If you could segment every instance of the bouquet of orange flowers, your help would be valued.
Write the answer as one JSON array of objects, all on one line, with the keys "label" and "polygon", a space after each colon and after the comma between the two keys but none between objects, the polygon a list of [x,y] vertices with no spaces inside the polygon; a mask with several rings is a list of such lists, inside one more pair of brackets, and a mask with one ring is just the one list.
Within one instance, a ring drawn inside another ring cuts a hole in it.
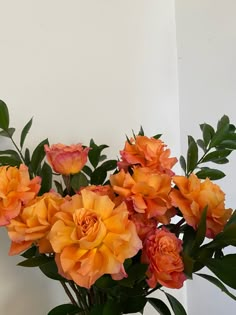
[{"label": "bouquet of orange flowers", "polygon": [[[236,289],[236,277],[232,276],[235,270],[236,254],[224,254],[224,249],[228,246],[236,246],[236,216],[232,209],[225,209],[225,193],[212,181],[224,177],[224,172],[205,165],[210,162],[220,165],[228,162],[228,156],[236,147],[236,129],[227,116],[223,116],[219,121],[216,129],[205,123],[200,125],[203,137],[196,141],[189,135],[187,158],[181,156],[179,161],[185,175],[176,175],[171,168],[178,162],[158,135],[148,138],[142,129],[126,141],[119,160],[109,160],[103,153],[108,145],[97,145],[92,139],[88,147],[82,144],[70,145],[56,144],[50,146],[47,139],[41,142],[31,153],[25,146],[25,140],[32,124],[32,119],[26,124],[21,133],[19,146],[13,139],[15,129],[10,127],[8,107],[4,102],[0,100],[0,135],[10,139],[14,147],[0,151],[0,225],[6,227],[11,243],[9,255],[21,254],[25,259],[19,265],[26,267],[38,267],[47,277],[61,283],[69,299],[68,304],[59,305],[50,311],[47,315],[71,314],[98,315],[117,315],[138,312],[142,313],[146,303],[150,303],[160,315],[171,315],[170,308],[177,315],[185,315],[186,311],[179,301],[169,293],[165,292],[165,288],[180,289],[186,279],[191,279],[194,273],[214,284],[232,298],[236,299],[226,286]],[[161,290],[166,296],[169,304],[164,303],[161,299],[149,296],[156,290]],[[199,271],[206,265],[214,275],[204,274]]]}]

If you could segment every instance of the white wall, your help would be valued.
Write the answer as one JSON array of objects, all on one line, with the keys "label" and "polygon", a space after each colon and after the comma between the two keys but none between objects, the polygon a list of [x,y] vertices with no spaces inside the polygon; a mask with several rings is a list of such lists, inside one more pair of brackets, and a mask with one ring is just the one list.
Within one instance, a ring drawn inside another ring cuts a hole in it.
[{"label": "white wall", "polygon": [[[235,87],[236,81],[236,18],[236,2],[233,0],[202,0],[198,1],[192,0],[176,0],[176,14],[178,58],[179,92],[180,114],[181,142],[182,151],[186,153],[187,134],[191,134],[195,136],[200,136],[198,124],[204,122],[208,122],[215,125],[217,121],[223,114],[229,115],[233,123],[236,124],[236,91]],[[223,314],[232,315],[236,314],[236,306],[235,302],[220,292],[220,290],[203,280],[195,278],[193,282],[187,282],[187,292],[188,310],[190,315],[206,315],[210,314],[221,315]],[[227,206],[234,208],[236,203],[235,188],[235,176],[236,154],[231,157],[231,164],[224,167],[227,177],[219,183],[223,188],[226,193]]]},{"label": "white wall", "polygon": [[[161,132],[175,155],[179,156],[179,119],[174,0],[103,0],[71,1],[53,0],[49,1],[15,0],[1,1],[0,2],[0,98],[8,103],[13,125],[20,129],[34,115],[34,123],[29,138],[29,143],[31,147],[48,136],[51,143],[60,142],[69,143],[80,142],[87,143],[92,136],[99,143],[110,143],[112,156],[116,157],[125,139],[125,134],[131,134],[131,128],[137,131],[142,124],[148,135]],[[30,271],[15,266],[17,259],[7,257],[8,245],[7,238],[2,228],[1,236],[0,267],[0,314],[17,315],[45,315],[50,308],[63,301],[63,292],[34,270]],[[150,309],[145,313],[149,315],[153,313]],[[183,291],[177,293],[183,298]],[[5,140],[0,145],[6,145]]]}]

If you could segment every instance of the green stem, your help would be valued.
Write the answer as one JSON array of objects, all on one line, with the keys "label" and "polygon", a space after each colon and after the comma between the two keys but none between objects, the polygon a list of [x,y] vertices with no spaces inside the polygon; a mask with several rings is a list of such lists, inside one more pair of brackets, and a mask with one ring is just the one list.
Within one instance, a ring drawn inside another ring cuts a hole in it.
[{"label": "green stem", "polygon": [[64,289],[72,304],[77,306],[78,305],[76,301],[70,291],[66,285],[67,284],[63,281],[60,281],[60,282]]},{"label": "green stem", "polygon": [[71,180],[70,175],[63,175],[62,178],[63,176],[64,183],[66,187],[67,193],[69,196],[71,191],[70,180]]},{"label": "green stem", "polygon": [[11,140],[14,146],[19,154],[21,158],[23,163],[25,164],[25,160],[23,155],[21,151],[18,147],[11,135],[7,132],[9,136],[9,137]]}]

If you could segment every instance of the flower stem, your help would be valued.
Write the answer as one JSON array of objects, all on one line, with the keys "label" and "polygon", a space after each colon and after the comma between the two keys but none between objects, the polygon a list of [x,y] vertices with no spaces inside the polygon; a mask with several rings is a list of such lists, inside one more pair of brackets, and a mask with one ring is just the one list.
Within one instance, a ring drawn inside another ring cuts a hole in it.
[{"label": "flower stem", "polygon": [[72,304],[77,306],[78,305],[76,301],[71,293],[69,289],[64,281],[60,281],[60,282],[64,289]]}]

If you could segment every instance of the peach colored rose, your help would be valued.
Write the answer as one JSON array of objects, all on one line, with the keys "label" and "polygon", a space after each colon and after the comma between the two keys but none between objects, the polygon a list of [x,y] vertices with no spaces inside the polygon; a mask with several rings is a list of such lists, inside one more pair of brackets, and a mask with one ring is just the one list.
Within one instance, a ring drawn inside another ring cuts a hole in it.
[{"label": "peach colored rose", "polygon": [[147,275],[149,279],[147,280],[148,284],[151,288],[155,288],[158,283],[166,287],[171,288],[176,288],[178,289],[182,287],[186,277],[183,272],[184,266],[180,253],[182,250],[182,241],[177,238],[174,234],[163,228],[164,229],[157,229],[154,234],[149,235],[144,244],[142,256],[142,262],[148,264]]},{"label": "peach colored rose", "polygon": [[47,145],[45,145],[45,150],[47,159],[54,171],[60,174],[66,175],[78,173],[83,167],[86,164],[89,148],[82,148],[84,147],[80,144],[72,145],[69,146],[61,144],[55,144],[50,147]]},{"label": "peach colored rose", "polygon": [[110,177],[110,181],[114,191],[119,195],[123,197],[127,201],[132,200],[133,204],[133,208],[136,212],[141,213],[145,213],[148,219],[154,217],[160,222],[167,224],[170,220],[169,216],[166,216],[167,210],[171,208],[172,206],[170,202],[169,195],[171,188],[171,177],[166,174],[160,174],[153,171],[147,168],[134,168],[132,177],[129,173],[127,173],[123,170],[116,174]]},{"label": "peach colored rose", "polygon": [[166,145],[159,139],[151,138],[144,136],[136,136],[135,139],[130,138],[130,143],[126,141],[124,149],[120,152],[121,156],[121,162],[118,163],[119,168],[127,170],[128,166],[132,166],[137,165],[143,167],[147,167],[153,170],[170,175],[174,175],[171,169],[178,160],[174,157],[170,158],[170,150],[166,149]]},{"label": "peach colored rose", "polygon": [[136,227],[137,233],[139,237],[142,241],[144,241],[148,235],[154,233],[154,232],[156,229],[158,224],[157,220],[153,218],[149,219],[147,219],[147,217],[141,213],[134,213],[130,215],[130,221],[131,219],[134,223]]},{"label": "peach colored rose", "polygon": [[138,237],[134,224],[128,218],[128,213],[124,203],[115,208],[113,203],[108,196],[102,196],[83,188],[80,195],[74,195],[66,203],[62,205],[62,211],[55,215],[57,220],[54,224],[49,234],[49,239],[55,252],[57,253],[57,263],[62,274],[69,279],[73,279],[78,285],[88,288],[100,277],[105,274],[110,274],[116,277],[120,278],[122,271],[122,266],[126,258],[133,257],[142,246],[141,241]]},{"label": "peach colored rose", "polygon": [[0,226],[3,226],[9,224],[11,219],[16,217],[20,212],[22,206],[26,204],[35,197],[38,192],[40,188],[41,179],[38,177],[33,178],[35,179],[30,180],[28,169],[25,165],[21,164],[19,168],[15,167],[11,167],[5,166],[0,167]]},{"label": "peach colored rose", "polygon": [[103,196],[107,196],[113,201],[115,197],[115,194],[111,186],[107,185],[101,186],[103,185],[89,185],[91,186],[87,186],[81,189],[79,193],[84,189],[89,190],[96,193],[97,194]]},{"label": "peach colored rose", "polygon": [[24,250],[28,249],[33,243],[39,246],[39,252],[44,253],[52,252],[52,249],[50,243],[47,238],[47,236],[53,222],[53,216],[59,211],[60,207],[64,200],[61,196],[55,193],[51,192],[52,193],[47,193],[33,200],[24,207],[21,212],[19,216],[11,220],[11,223],[7,226],[9,238],[12,240],[11,247],[9,253],[10,255],[14,255],[18,254]]},{"label": "peach colored rose", "polygon": [[207,229],[206,236],[210,238],[214,238],[218,233],[222,231],[227,221],[232,213],[232,209],[225,209],[225,195],[218,185],[214,184],[208,179],[201,182],[195,174],[191,174],[189,178],[182,176],[176,176],[173,178],[174,182],[178,188],[178,190],[174,188],[170,195],[172,202],[174,206],[179,208],[183,215],[187,223],[195,229],[197,229],[200,220],[204,209],[207,205]]}]

